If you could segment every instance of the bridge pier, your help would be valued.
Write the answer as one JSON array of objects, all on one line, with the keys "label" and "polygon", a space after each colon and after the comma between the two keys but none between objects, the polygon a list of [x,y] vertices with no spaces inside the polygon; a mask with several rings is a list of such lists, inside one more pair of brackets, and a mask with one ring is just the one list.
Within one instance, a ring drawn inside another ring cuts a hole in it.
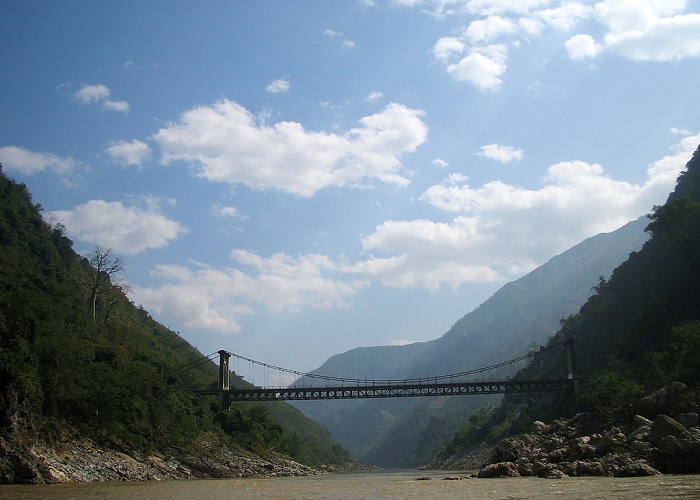
[{"label": "bridge pier", "polygon": [[231,354],[224,350],[219,350],[218,352],[220,356],[219,369],[219,389],[222,395],[221,404],[221,411],[227,410],[230,406],[230,360]]}]

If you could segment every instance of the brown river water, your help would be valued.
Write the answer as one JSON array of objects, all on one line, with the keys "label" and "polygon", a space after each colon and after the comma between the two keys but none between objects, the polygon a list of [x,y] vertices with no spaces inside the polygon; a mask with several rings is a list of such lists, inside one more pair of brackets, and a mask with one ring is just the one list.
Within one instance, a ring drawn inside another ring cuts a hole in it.
[{"label": "brown river water", "polygon": [[[553,479],[525,478],[444,480],[447,476],[464,475],[464,472],[424,471],[390,471],[369,473],[333,474],[305,477],[299,477],[147,482],[60,484],[54,485],[0,485],[0,499],[48,499],[52,500],[71,499],[177,499],[210,500],[257,498],[288,499],[384,499],[434,499],[451,498],[476,499],[700,499],[700,475],[669,475],[639,478],[621,478],[599,477]],[[431,480],[417,480],[428,476]]]}]

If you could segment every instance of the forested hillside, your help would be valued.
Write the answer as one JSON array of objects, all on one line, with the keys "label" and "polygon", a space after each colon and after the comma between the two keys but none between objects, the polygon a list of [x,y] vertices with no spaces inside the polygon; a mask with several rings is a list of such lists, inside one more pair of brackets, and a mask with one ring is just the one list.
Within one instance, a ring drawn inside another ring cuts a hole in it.
[{"label": "forested hillside", "polygon": [[[575,339],[576,372],[585,378],[577,410],[588,410],[611,419],[624,418],[635,412],[649,411],[647,418],[654,418],[654,414],[640,403],[644,397],[664,388],[675,387],[677,394],[658,408],[674,415],[684,412],[697,413],[700,406],[700,365],[697,357],[700,349],[700,168],[700,148],[697,149],[665,205],[655,208],[649,217],[647,231],[652,235],[644,247],[616,269],[609,280],[600,280],[593,295],[578,312],[563,319],[560,330],[549,340],[549,346]],[[568,413],[566,397],[533,398],[510,394],[499,407],[470,419],[447,448],[445,454],[467,451],[482,443],[494,443],[498,438],[526,430],[533,421],[555,418]],[[555,378],[566,376],[562,349],[549,349],[536,355],[530,364],[517,375],[523,378]]]},{"label": "forested hillside", "polygon": [[[480,306],[460,319],[441,337],[431,341],[402,346],[362,347],[332,357],[315,372],[328,375],[363,378],[407,378],[458,372],[490,365],[520,356],[534,345],[540,345],[558,330],[561,318],[576,312],[592,293],[601,276],[607,276],[634,251],[640,249],[649,236],[643,230],[647,221],[640,218],[611,233],[591,237],[559,255],[521,278],[505,285]],[[418,398],[406,400],[371,400],[312,402],[298,402],[296,406],[329,429],[338,442],[353,452],[354,457],[364,462],[389,467],[409,467],[423,464],[437,455],[443,443],[449,440],[461,426],[465,415],[499,401],[498,397],[477,396],[465,398]],[[313,384],[309,378],[302,383]]]},{"label": "forested hillside", "polygon": [[123,262],[108,249],[98,247],[85,259],[75,253],[62,225],[51,225],[42,219],[40,205],[33,202],[27,188],[3,175],[0,168],[0,420],[0,482],[40,480],[26,454],[33,443],[56,443],[85,437],[105,447],[167,454],[178,449],[184,450],[203,435],[246,453],[288,455],[307,464],[348,462],[350,456],[331,440],[326,430],[286,404],[234,406],[230,411],[220,412],[217,398],[195,395],[186,389],[208,387],[217,380],[218,368],[213,362],[195,363],[205,357],[181,337],[153,320],[145,310],[132,304],[123,292],[129,287],[117,276]]}]

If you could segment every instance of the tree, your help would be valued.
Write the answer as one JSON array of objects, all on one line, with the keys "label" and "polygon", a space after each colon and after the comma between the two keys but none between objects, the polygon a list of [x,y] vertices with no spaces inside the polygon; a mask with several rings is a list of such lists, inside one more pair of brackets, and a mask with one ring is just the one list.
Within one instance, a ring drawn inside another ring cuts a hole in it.
[{"label": "tree", "polygon": [[93,251],[88,254],[87,261],[90,267],[83,267],[79,274],[78,281],[90,291],[90,295],[88,303],[89,313],[92,318],[96,319],[96,304],[98,295],[110,292],[114,287],[112,283],[112,279],[117,277],[115,275],[123,269],[123,258],[114,256],[112,249],[97,245]]},{"label": "tree", "polygon": [[106,299],[105,324],[118,316],[119,305],[120,303],[120,298],[131,292],[132,288],[121,278],[111,278],[111,286],[109,286],[106,295]]}]

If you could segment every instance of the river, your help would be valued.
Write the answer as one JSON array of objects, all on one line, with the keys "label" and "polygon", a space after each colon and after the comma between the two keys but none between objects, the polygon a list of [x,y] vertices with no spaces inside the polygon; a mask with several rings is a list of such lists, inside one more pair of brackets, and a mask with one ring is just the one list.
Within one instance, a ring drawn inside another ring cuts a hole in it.
[{"label": "river", "polygon": [[327,474],[321,476],[182,481],[60,484],[52,485],[0,485],[0,497],[4,500],[49,498],[53,500],[98,498],[103,499],[175,499],[212,500],[251,498],[296,499],[321,499],[394,498],[398,499],[423,498],[435,499],[448,498],[479,499],[642,499],[700,499],[700,475],[670,475],[636,478],[589,477],[579,478],[551,479],[528,478],[444,480],[465,472],[450,473],[442,471],[390,471],[369,473]]}]

